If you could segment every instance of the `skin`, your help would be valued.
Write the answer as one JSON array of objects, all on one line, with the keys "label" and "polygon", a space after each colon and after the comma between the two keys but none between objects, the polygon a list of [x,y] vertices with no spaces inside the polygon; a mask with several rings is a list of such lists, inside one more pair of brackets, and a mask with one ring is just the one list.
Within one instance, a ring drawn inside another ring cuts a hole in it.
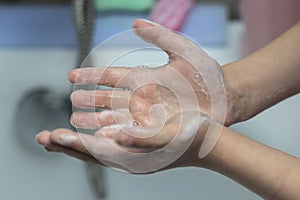
[{"label": "skin", "polygon": [[[238,182],[266,199],[300,199],[298,185],[300,178],[300,159],[259,143],[233,131],[224,126],[218,141],[210,153],[204,159],[199,159],[198,153],[208,127],[212,121],[204,120],[198,128],[194,141],[183,155],[174,162],[161,170],[179,167],[191,166],[205,168],[218,172]],[[228,125],[248,119],[280,101],[300,92],[300,42],[299,38],[300,32],[300,25],[299,23],[263,49],[245,58],[222,67],[227,97],[227,116],[224,124]],[[103,131],[97,137],[106,136],[129,151],[140,152],[155,150],[168,143],[178,128],[172,120],[179,114],[173,100],[162,102],[169,109],[167,113],[169,122],[157,136],[147,139],[131,138],[122,132],[118,133],[120,137],[115,138],[113,133],[109,131]],[[79,134],[65,129],[59,129],[52,131],[43,131],[37,137],[37,141],[49,151],[61,152],[80,159],[86,161],[102,164],[90,154]],[[143,116],[137,119],[142,124],[147,125],[149,113],[147,109],[160,100],[159,96],[154,95],[153,99],[148,99],[147,91],[163,93],[171,97],[173,96],[166,91],[153,85],[145,88],[141,93],[132,94],[134,100],[131,104],[133,114],[138,112],[137,116]],[[115,123],[109,115],[92,117],[96,122],[83,123],[88,119],[79,115],[86,115],[82,113],[74,113],[71,118],[72,125],[89,127],[99,123],[103,126],[108,126]],[[169,54],[176,62],[171,62],[171,66],[177,68],[188,78],[188,67],[182,68],[183,61]],[[173,41],[169,46],[161,43],[158,34],[149,40],[168,52],[167,48],[177,48]],[[83,107],[88,106],[80,104],[80,98],[84,98],[88,95],[78,94],[73,94],[71,99],[74,105]],[[134,28],[159,26],[142,20],[135,20]],[[81,70],[75,70],[70,73],[69,80],[74,83],[86,82],[86,80],[74,78],[79,74]],[[182,38],[164,29],[164,33],[170,34],[180,44],[190,44]],[[117,74],[122,74],[126,68],[109,70],[110,75],[114,74],[116,76],[105,76],[117,78]],[[97,106],[97,101],[102,102],[98,107],[102,106],[105,101],[103,95],[90,104]],[[116,80],[100,80],[99,84],[107,83],[113,87]],[[209,110],[200,105],[200,111],[209,115]],[[141,32],[137,34],[146,40],[150,38]],[[93,140],[93,136],[86,136],[86,140]],[[105,106],[109,108],[108,102]],[[120,100],[119,105],[124,101]],[[127,142],[129,138],[131,143]]]},{"label": "skin", "polygon": [[224,72],[224,76],[233,91],[235,91],[239,99],[236,108],[234,108],[234,116],[235,122],[243,121],[251,118],[264,110],[289,97],[299,93],[300,89],[300,81],[299,77],[300,73],[300,50],[299,52],[300,44],[299,38],[300,30],[300,23],[297,24],[280,37],[258,51],[241,60],[223,66]]}]

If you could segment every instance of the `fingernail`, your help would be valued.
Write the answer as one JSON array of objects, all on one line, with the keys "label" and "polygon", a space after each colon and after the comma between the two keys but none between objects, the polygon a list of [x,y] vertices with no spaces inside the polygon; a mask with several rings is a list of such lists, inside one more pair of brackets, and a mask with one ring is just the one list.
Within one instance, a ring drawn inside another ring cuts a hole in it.
[{"label": "fingernail", "polygon": [[161,27],[163,26],[155,22],[151,21],[147,19],[141,19],[144,21],[153,25]]}]

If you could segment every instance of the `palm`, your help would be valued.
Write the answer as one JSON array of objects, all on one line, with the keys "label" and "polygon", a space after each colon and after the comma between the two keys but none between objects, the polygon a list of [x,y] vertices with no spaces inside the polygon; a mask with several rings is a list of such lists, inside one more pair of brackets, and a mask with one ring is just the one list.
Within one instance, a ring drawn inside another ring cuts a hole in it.
[{"label": "palm", "polygon": [[151,120],[150,115],[151,109],[156,105],[160,105],[165,111],[166,116],[166,120],[168,120],[176,114],[180,112],[178,101],[173,93],[167,88],[163,86],[155,84],[149,84],[137,89],[132,95],[130,99],[129,106],[129,110],[133,117],[140,125],[145,126],[150,125]]}]

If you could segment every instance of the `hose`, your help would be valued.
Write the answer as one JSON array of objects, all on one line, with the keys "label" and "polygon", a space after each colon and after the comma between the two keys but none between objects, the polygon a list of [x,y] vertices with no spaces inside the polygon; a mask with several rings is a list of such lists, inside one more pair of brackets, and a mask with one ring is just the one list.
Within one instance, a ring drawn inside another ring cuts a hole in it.
[{"label": "hose", "polygon": [[76,67],[79,67],[89,53],[92,47],[93,41],[93,36],[95,21],[95,4],[94,0],[73,0],[73,15],[76,32],[77,33],[78,45],[79,52],[78,53]]},{"label": "hose", "polygon": [[[77,33],[78,45],[78,52],[76,64],[76,68],[79,68],[81,64],[85,59],[88,55],[92,47],[93,43],[93,36],[95,21],[95,15],[96,17],[95,8],[95,4],[94,0],[73,0],[73,15],[76,33]],[[88,163],[86,166],[87,175],[90,180],[92,186],[97,196],[101,199],[105,198],[106,194],[105,176],[103,167]]]}]

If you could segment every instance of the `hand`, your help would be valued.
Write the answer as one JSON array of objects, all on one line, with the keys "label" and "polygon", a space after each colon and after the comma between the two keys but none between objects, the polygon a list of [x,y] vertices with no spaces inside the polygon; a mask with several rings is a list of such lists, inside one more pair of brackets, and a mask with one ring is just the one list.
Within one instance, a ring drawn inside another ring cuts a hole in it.
[{"label": "hand", "polygon": [[[200,147],[204,149],[201,154],[206,154],[214,144],[205,145],[201,146],[202,142],[210,124],[210,118],[197,111],[199,106],[198,100],[188,81],[170,67],[166,67],[152,69],[144,68],[129,68],[85,69],[77,70],[70,74],[70,79],[75,78],[77,82],[84,82],[83,74],[91,74],[100,78],[100,83],[104,82],[113,87],[126,87],[128,90],[103,90],[89,91],[79,90],[73,93],[71,98],[74,105],[82,108],[95,107],[112,109],[96,113],[82,112],[74,112],[71,118],[71,122],[76,128],[99,129],[94,136],[79,134],[63,129],[56,130],[52,133],[45,131],[38,136],[39,143],[45,146],[48,151],[60,151],[83,160],[95,162],[100,161],[105,165],[128,171],[132,173],[147,173],[172,167],[196,165],[199,158]],[[176,85],[173,84],[172,79],[176,79]],[[216,142],[218,134],[214,136]],[[108,72],[111,76],[106,76]],[[91,76],[89,80],[94,80]],[[113,77],[113,79],[106,78]]]},{"label": "hand", "polygon": [[[117,88],[124,88],[128,90],[119,90],[75,91],[72,95],[72,103],[77,107],[90,107],[105,108],[109,110],[97,113],[75,112],[71,118],[71,122],[75,127],[82,128],[99,129],[94,136],[79,134],[63,129],[59,129],[52,132],[45,131],[40,134],[37,139],[47,150],[61,151],[67,154],[81,159],[96,162],[98,158],[103,164],[123,169],[135,173],[143,173],[157,170],[163,168],[193,165],[195,159],[199,160],[199,150],[207,130],[210,126],[223,128],[215,123],[210,123],[209,116],[224,124],[222,113],[226,105],[230,109],[234,103],[230,101],[234,95],[229,94],[230,87],[223,83],[223,77],[218,64],[208,56],[205,52],[192,42],[164,28],[142,20],[136,20],[134,27],[138,35],[145,40],[153,43],[168,53],[171,61],[166,65],[155,69],[141,68],[116,68],[96,69],[88,68],[71,71],[69,78],[71,82],[79,84],[94,84],[105,85]],[[143,157],[139,156],[137,160],[142,159],[145,164],[154,165],[147,169],[147,165],[139,166],[132,162],[127,164],[124,158],[132,159],[133,153],[128,157],[129,152],[134,153],[142,153]],[[170,143],[174,145],[167,151],[160,151],[152,157],[145,159],[145,152],[148,156]],[[216,132],[213,137],[215,141],[204,148],[206,153],[211,149],[219,136]],[[224,123],[230,124],[233,120],[228,112]],[[215,103],[219,100],[226,99],[226,95],[228,102]],[[169,152],[168,156],[164,156],[165,160],[161,160],[161,155],[165,155]],[[184,142],[178,142],[184,138]]]}]

